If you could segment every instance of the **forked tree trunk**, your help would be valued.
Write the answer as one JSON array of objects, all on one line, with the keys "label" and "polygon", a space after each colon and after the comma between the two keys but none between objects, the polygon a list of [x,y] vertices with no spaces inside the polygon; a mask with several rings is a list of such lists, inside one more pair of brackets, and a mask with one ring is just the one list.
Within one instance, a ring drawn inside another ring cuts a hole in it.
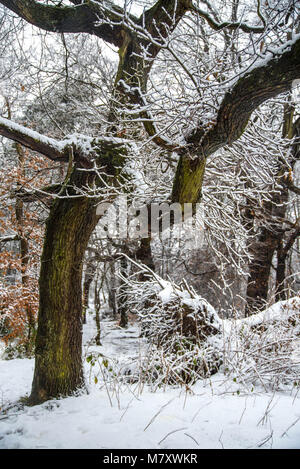
[{"label": "forked tree trunk", "polygon": [[80,198],[62,198],[56,199],[52,206],[46,225],[45,239],[41,261],[41,267],[39,284],[40,290],[40,300],[36,350],[35,371],[29,403],[33,405],[55,397],[69,395],[84,385],[82,365],[82,273],[83,258],[88,241],[97,221],[95,200],[85,197]]}]

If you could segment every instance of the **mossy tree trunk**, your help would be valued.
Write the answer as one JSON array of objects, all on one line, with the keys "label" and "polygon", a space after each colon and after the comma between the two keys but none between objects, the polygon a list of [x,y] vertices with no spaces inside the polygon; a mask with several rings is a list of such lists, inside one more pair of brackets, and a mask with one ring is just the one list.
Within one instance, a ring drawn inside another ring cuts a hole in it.
[{"label": "mossy tree trunk", "polygon": [[[39,283],[40,293],[40,300],[36,349],[35,371],[29,403],[36,404],[51,398],[70,394],[83,386],[82,353],[82,269],[84,254],[88,241],[97,221],[95,202],[92,198],[85,197],[75,198],[59,198],[54,201],[46,225],[45,239],[41,261],[41,267]],[[75,178],[78,186],[78,176],[75,171]]]}]

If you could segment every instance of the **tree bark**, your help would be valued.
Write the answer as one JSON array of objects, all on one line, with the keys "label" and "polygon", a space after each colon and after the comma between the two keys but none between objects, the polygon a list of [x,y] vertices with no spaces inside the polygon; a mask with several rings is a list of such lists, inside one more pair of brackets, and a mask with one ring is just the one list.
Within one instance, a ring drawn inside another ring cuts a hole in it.
[{"label": "tree bark", "polygon": [[100,314],[101,303],[100,300],[100,291],[103,285],[104,281],[104,275],[102,275],[102,280],[101,278],[100,286],[98,286],[98,274],[95,279],[94,290],[94,297],[95,317],[96,328],[97,332],[95,338],[95,343],[97,346],[101,346],[101,333]]},{"label": "tree bark", "polygon": [[90,287],[94,277],[97,268],[97,264],[95,259],[88,259],[86,264],[86,268],[84,277],[83,288],[83,322],[85,325],[86,321],[86,313],[89,306],[89,297]]},{"label": "tree bark", "polygon": [[300,234],[300,225],[296,224],[289,237],[286,241],[285,244],[281,241],[277,250],[277,256],[276,279],[276,288],[275,301],[287,300],[287,296],[285,287],[286,271],[286,263],[289,253],[292,248],[294,243]]},{"label": "tree bark", "polygon": [[[57,198],[51,208],[49,217],[46,224],[46,231],[41,263],[39,286],[40,290],[40,299],[36,349],[35,371],[29,403],[33,405],[55,397],[69,395],[83,386],[84,382],[82,366],[82,269],[84,253],[90,236],[97,222],[96,209],[94,200],[87,197],[73,198]],[[86,173],[74,171],[72,177],[77,186],[86,183]]]},{"label": "tree bark", "polygon": [[[122,281],[119,292],[122,295],[121,300],[118,307],[118,312],[120,316],[120,320],[119,325],[120,327],[125,328],[128,326],[128,314],[127,299],[126,290],[127,284],[123,282]],[[126,278],[128,277],[128,263],[126,258],[122,257],[120,261],[120,272],[123,277]]]},{"label": "tree bark", "polygon": [[[265,307],[268,296],[269,288],[269,280],[271,271],[272,261],[274,254],[277,249],[277,259],[276,300],[285,299],[284,293],[285,261],[282,248],[283,240],[285,232],[284,225],[289,196],[287,187],[283,182],[286,166],[279,161],[278,166],[277,180],[281,185],[281,189],[275,193],[269,203],[265,204],[265,216],[264,225],[260,229],[257,239],[250,248],[253,258],[249,265],[249,276],[246,294],[247,301],[244,315],[248,316]],[[293,127],[294,107],[291,103],[285,105],[284,110],[282,134],[283,138],[287,138],[292,139],[295,132]]]},{"label": "tree bark", "polygon": [[252,314],[265,307],[268,296],[269,286],[269,280],[273,256],[277,247],[278,241],[271,231],[263,227],[257,240],[252,245],[250,251],[252,250],[253,258],[249,266],[249,275],[246,293],[247,302],[245,312],[245,316],[249,316]]}]

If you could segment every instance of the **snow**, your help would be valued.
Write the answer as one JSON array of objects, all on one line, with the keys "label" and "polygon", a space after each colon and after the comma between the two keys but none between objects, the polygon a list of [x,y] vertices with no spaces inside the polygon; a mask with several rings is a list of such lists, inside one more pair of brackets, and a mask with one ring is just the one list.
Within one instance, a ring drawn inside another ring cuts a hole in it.
[{"label": "snow", "polygon": [[296,310],[300,311],[300,297],[296,296],[288,300],[280,301],[274,304],[265,310],[257,314],[250,316],[246,319],[234,321],[238,325],[246,325],[253,326],[258,325],[262,323],[268,323],[274,321],[286,320],[289,316],[294,314]]},{"label": "snow", "polygon": [[159,297],[163,303],[167,303],[171,301],[174,296],[174,292],[173,287],[170,282],[167,282],[165,281],[166,286],[160,291],[158,295]]},{"label": "snow", "polygon": [[280,301],[274,304],[265,310],[258,313],[250,316],[246,318],[234,320],[223,320],[223,329],[227,334],[231,334],[233,326],[237,330],[247,327],[252,327],[257,326],[263,323],[266,324],[276,321],[280,321],[282,322],[286,321],[289,317],[294,315],[296,311],[300,311],[300,296],[296,296],[288,300]]},{"label": "snow", "polygon": [[[94,376],[98,373],[97,364],[92,369],[86,361],[85,368],[89,393],[51,401],[35,407],[17,406],[17,400],[29,393],[33,374],[34,362],[29,359],[18,359],[7,361],[1,359],[0,364],[0,408],[0,449],[10,448],[91,449],[193,449],[210,448],[214,449],[231,448],[237,449],[254,448],[300,448],[300,398],[296,392],[285,392],[267,393],[257,388],[251,393],[244,393],[235,382],[229,380],[219,373],[208,380],[200,381],[193,386],[190,393],[183,389],[169,387],[153,392],[146,386],[141,390],[137,384],[104,387],[100,381],[95,385]],[[97,347],[89,342],[95,334],[94,320],[91,313],[88,317],[88,324],[84,326],[84,356],[97,351],[112,361],[122,356],[123,360],[136,359],[141,352],[144,342],[135,324],[123,331],[112,321],[102,320],[102,347]]]},{"label": "snow", "polygon": [[63,140],[57,140],[41,134],[29,128],[16,123],[0,116],[0,128],[1,126],[28,137],[52,148],[59,152],[63,152],[67,147],[73,145],[81,150],[82,153],[88,156],[97,145],[101,145],[101,143],[109,143],[113,145],[128,145],[132,142],[121,138],[102,136],[99,138],[91,137],[83,134],[75,133],[68,135]]},{"label": "snow", "polygon": [[5,118],[4,118],[0,116],[0,127],[2,124],[2,126],[18,133],[20,133],[40,142],[53,148],[56,150],[60,151],[62,148],[59,141],[49,137],[43,135],[27,127],[25,127]]},{"label": "snow", "polygon": [[92,137],[78,133],[75,133],[68,135],[60,142],[61,150],[68,146],[73,145],[81,150],[84,154],[89,155],[94,149],[97,145],[101,145],[101,143],[106,143],[114,145],[128,145],[130,142],[124,139],[116,137],[112,137],[102,136],[99,138]]},{"label": "snow", "polygon": [[[255,58],[251,65],[247,65],[245,69],[241,73],[236,76],[236,75],[227,81],[222,84],[227,86],[225,88],[229,93],[231,89],[232,90],[241,77],[249,76],[254,70],[268,66],[269,62],[275,58],[279,58],[285,53],[289,52],[294,44],[300,39],[300,33],[294,34],[292,39],[287,41],[283,44],[275,48],[268,48],[268,52],[264,55],[258,58]],[[297,85],[297,80],[293,80],[292,85],[293,86]],[[228,87],[228,82],[230,84]]]}]

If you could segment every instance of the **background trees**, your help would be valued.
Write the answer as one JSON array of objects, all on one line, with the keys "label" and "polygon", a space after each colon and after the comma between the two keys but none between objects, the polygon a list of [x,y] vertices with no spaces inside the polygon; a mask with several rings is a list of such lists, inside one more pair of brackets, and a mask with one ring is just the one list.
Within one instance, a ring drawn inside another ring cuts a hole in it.
[{"label": "background trees", "polygon": [[[254,299],[258,307],[267,297],[264,291],[250,291],[257,279],[261,258],[268,280],[274,251],[278,252],[278,266],[282,264],[298,233],[294,215],[284,216],[289,202],[284,184],[292,184],[291,176],[296,157],[291,150],[295,142],[290,131],[296,121],[287,107],[288,101],[271,106],[270,100],[290,91],[300,77],[300,41],[298,31],[299,8],[296,2],[227,1],[201,2],[183,0],[113,3],[106,1],[3,1],[5,14],[13,15],[13,24],[19,18],[45,32],[38,43],[39,63],[32,60],[30,47],[23,41],[17,63],[27,68],[26,78],[20,82],[20,88],[32,102],[17,118],[18,124],[3,115],[0,119],[0,135],[50,159],[53,170],[46,185],[22,189],[23,201],[38,197],[44,200],[52,199],[46,224],[39,282],[39,318],[36,347],[36,363],[31,402],[36,403],[57,395],[70,393],[83,384],[81,361],[82,270],[89,239],[98,221],[96,206],[101,202],[112,202],[125,191],[130,194],[130,201],[149,204],[155,200],[197,204],[203,196],[205,235],[212,257],[208,271],[202,253],[202,274],[218,272],[217,284],[223,292],[232,292],[228,276],[245,276],[235,287],[233,296],[244,298],[243,285],[249,272],[248,297]],[[151,263],[150,238],[137,245],[136,256]],[[108,60],[103,41],[114,50],[114,60]],[[166,245],[157,240],[157,252],[165,252]],[[17,68],[8,66],[7,81]],[[162,267],[166,260],[157,258],[158,267]],[[276,238],[276,245],[269,246],[268,241]],[[279,267],[277,286],[282,283]],[[32,122],[33,131],[23,124]],[[270,126],[265,125],[266,115],[270,120]],[[123,264],[119,267],[124,273],[127,267]],[[174,247],[177,252],[180,242],[176,241]],[[18,31],[13,30],[14,37],[19,38]],[[278,222],[282,236],[278,237]]]}]

